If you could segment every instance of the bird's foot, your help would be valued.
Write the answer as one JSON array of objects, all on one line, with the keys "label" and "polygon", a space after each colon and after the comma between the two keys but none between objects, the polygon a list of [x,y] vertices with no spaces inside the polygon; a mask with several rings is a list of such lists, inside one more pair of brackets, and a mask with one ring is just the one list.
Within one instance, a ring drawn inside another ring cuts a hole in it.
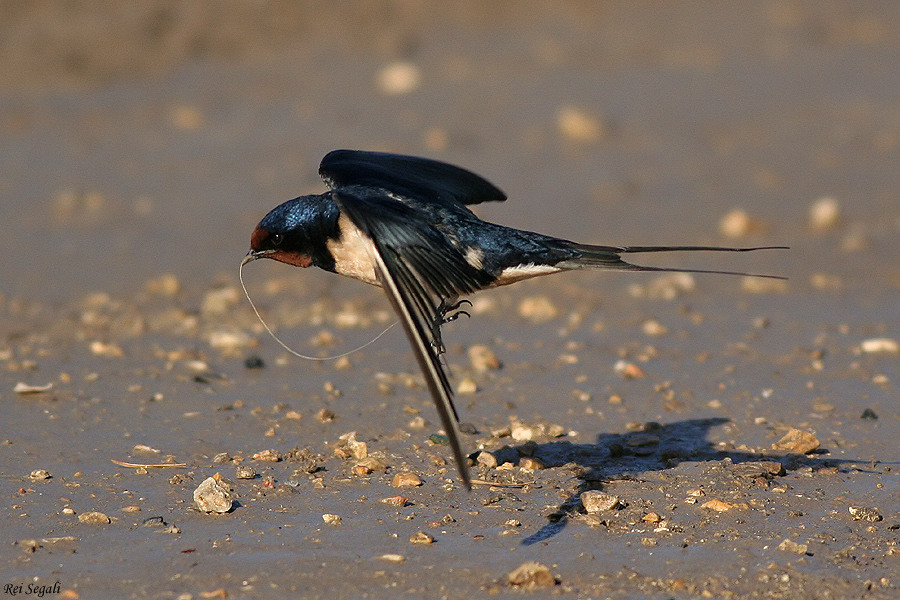
[{"label": "bird's foot", "polygon": [[442,325],[456,320],[462,315],[470,317],[470,313],[464,310],[459,310],[463,304],[473,305],[470,301],[464,299],[449,305],[446,299],[441,301],[436,317],[432,325],[432,345],[438,355],[444,354],[446,349],[442,341],[441,328]]},{"label": "bird's foot", "polygon": [[461,315],[465,315],[467,317],[471,317],[470,313],[464,310],[459,310],[462,305],[467,303],[471,308],[472,304],[468,299],[463,299],[449,306],[442,306],[440,310],[441,318],[441,324],[448,323],[457,320]]}]

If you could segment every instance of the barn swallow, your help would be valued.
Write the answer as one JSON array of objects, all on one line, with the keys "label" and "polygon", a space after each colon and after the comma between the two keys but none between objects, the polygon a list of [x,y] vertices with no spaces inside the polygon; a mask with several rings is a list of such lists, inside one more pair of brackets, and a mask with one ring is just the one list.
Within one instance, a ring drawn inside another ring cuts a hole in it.
[{"label": "barn swallow", "polygon": [[482,221],[467,207],[484,202],[506,200],[506,194],[485,179],[463,168],[429,159],[378,152],[335,150],[325,156],[318,171],[329,189],[324,194],[301,196],[277,206],[262,219],[251,235],[250,250],[243,263],[264,257],[299,267],[313,266],[382,287],[403,326],[447,434],[462,483],[470,490],[471,480],[459,439],[458,416],[452,401],[452,390],[441,360],[440,326],[462,313],[459,298],[477,291],[555,272],[584,269],[744,274],[736,272],[642,266],[623,261],[622,254],[673,251],[721,251],[742,252],[783,247],[734,248],[707,246],[605,246],[584,244]]}]

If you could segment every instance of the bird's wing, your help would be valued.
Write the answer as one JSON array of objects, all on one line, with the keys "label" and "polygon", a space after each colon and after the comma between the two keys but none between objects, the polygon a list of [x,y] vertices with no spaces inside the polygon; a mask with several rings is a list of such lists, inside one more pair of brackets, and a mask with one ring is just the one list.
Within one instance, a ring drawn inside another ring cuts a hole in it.
[{"label": "bird's wing", "polygon": [[334,150],[326,155],[320,164],[319,173],[331,190],[346,186],[363,186],[379,188],[400,196],[435,202],[446,205],[457,204],[472,205],[487,201],[504,201],[507,197],[501,190],[481,177],[465,169],[439,161],[417,157],[378,152],[350,150]]},{"label": "bird's wing", "polygon": [[471,266],[457,248],[422,218],[421,213],[381,191],[367,188],[342,188],[332,195],[348,217],[373,244],[375,272],[392,305],[403,325],[438,411],[440,419],[449,439],[460,476],[468,489],[471,485],[465,458],[460,445],[457,414],[452,402],[452,389],[431,332],[441,318],[440,301],[477,291],[493,280],[488,274]]}]

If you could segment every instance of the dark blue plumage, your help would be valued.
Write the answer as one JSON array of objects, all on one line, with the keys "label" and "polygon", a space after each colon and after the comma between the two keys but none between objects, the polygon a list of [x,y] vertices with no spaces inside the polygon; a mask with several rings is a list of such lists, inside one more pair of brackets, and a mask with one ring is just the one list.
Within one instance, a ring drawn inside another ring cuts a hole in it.
[{"label": "dark blue plumage", "polygon": [[457,307],[457,298],[490,287],[565,270],[593,268],[645,271],[676,271],[741,274],[732,272],[648,267],[624,262],[621,254],[686,250],[727,251],[741,252],[763,249],[692,246],[645,246],[615,247],[583,244],[482,221],[467,206],[487,201],[505,201],[505,194],[488,181],[465,169],[429,159],[374,152],[335,150],[324,158],[318,170],[331,191],[322,194],[299,197],[279,205],[263,218],[251,236],[251,249],[245,261],[266,257],[300,267],[314,266],[383,287],[404,327],[450,441],[460,475],[467,488],[471,483],[461,446],[450,384],[439,357],[443,350],[439,326],[448,319],[447,313]]}]

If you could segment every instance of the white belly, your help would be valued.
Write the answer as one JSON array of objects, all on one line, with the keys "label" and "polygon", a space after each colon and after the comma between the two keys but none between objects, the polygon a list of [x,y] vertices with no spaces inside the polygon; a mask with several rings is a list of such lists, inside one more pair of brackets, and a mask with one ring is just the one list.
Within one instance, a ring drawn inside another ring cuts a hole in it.
[{"label": "white belly", "polygon": [[339,241],[328,240],[328,248],[335,261],[335,269],[337,273],[375,285],[379,285],[376,277],[373,258],[376,251],[373,243],[349,218],[342,214],[338,222],[342,237]]},{"label": "white belly", "polygon": [[507,268],[502,271],[492,286],[495,287],[509,284],[526,279],[558,272],[563,269],[555,266],[528,264]]}]

